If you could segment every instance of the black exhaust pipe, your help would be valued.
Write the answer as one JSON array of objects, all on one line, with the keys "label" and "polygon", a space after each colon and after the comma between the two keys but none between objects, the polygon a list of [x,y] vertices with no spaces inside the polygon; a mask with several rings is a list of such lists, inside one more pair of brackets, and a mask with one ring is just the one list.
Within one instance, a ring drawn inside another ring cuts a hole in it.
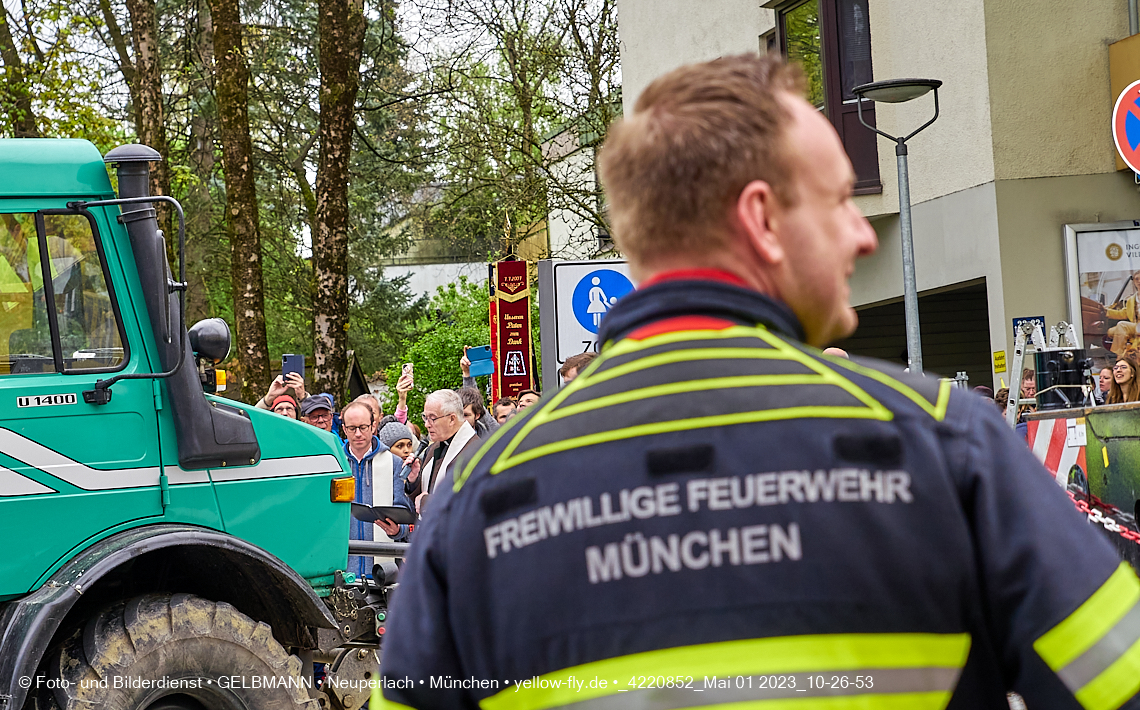
[{"label": "black exhaust pipe", "polygon": [[[206,399],[193,360],[190,343],[184,321],[184,307],[178,289],[171,288],[173,281],[166,255],[165,241],[158,228],[155,209],[145,202],[121,203],[122,213],[118,220],[126,227],[137,266],[163,373],[174,370],[165,380],[176,431],[180,467],[187,469],[196,469],[253,464],[260,459],[260,449],[248,414],[239,408],[213,403]],[[121,200],[149,198],[149,162],[163,159],[159,153],[148,146],[133,144],[116,147],[104,156],[105,163],[115,165]]]}]

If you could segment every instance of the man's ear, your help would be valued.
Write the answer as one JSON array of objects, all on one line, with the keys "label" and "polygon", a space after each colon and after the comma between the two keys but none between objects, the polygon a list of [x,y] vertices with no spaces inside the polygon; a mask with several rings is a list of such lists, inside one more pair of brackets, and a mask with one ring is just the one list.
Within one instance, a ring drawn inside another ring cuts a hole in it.
[{"label": "man's ear", "polygon": [[784,261],[786,254],[777,232],[780,214],[778,201],[770,185],[766,181],[754,180],[744,187],[737,199],[734,212],[736,220],[747,239],[749,245],[764,263],[775,267]]}]

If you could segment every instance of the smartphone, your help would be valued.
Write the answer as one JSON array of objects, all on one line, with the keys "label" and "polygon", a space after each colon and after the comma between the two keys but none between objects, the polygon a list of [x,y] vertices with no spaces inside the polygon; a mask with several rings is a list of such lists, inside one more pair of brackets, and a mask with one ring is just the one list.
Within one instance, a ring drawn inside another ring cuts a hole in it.
[{"label": "smartphone", "polygon": [[292,372],[297,373],[303,380],[305,377],[305,356],[302,354],[285,354],[282,358],[282,374],[283,378]]},{"label": "smartphone", "polygon": [[490,344],[485,346],[469,347],[466,352],[467,357],[471,363],[470,370],[471,377],[478,377],[493,374],[495,370]]},{"label": "smartphone", "polygon": [[413,363],[404,363],[402,370],[402,375],[413,375]]}]

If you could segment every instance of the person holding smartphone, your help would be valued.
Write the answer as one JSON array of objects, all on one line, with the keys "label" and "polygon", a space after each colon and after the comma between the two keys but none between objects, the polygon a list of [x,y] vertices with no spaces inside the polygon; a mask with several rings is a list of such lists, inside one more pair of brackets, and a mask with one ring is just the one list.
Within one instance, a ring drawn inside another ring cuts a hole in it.
[{"label": "person holding smartphone", "polygon": [[254,405],[259,409],[273,410],[278,399],[285,394],[293,397],[294,402],[302,402],[308,395],[303,377],[294,371],[283,375],[278,375],[271,383],[268,392]]},{"label": "person holding smartphone", "polygon": [[414,367],[412,363],[404,363],[401,374],[396,385],[396,389],[398,400],[394,415],[399,422],[403,424],[408,424],[408,413],[407,400],[408,394],[414,386]]}]

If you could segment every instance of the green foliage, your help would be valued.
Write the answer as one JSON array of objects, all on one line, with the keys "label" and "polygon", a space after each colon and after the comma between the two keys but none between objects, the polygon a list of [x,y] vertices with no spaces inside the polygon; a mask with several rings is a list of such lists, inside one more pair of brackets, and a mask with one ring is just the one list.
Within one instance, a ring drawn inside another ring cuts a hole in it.
[{"label": "green foliage", "polygon": [[[433,70],[422,74],[420,88],[428,98],[430,127],[436,146],[430,161],[436,185],[411,215],[413,235],[423,256],[475,260],[515,254],[534,259],[535,249],[543,250],[547,216],[554,208],[570,214],[584,225],[605,229],[604,199],[596,183],[592,154],[621,105],[616,0],[450,0],[446,3],[412,0],[429,32],[440,38],[440,45],[455,47],[432,55]],[[583,229],[584,244],[575,245],[579,257],[596,250],[592,229]],[[568,154],[584,149],[587,160],[567,160]]]},{"label": "green foliage", "polygon": [[[315,3],[304,0],[256,1],[243,4],[245,43],[251,76],[249,114],[259,206],[267,334],[271,363],[285,353],[313,353],[313,270],[309,255],[316,205],[312,182],[318,158],[319,84]],[[415,162],[423,144],[418,104],[396,101],[411,78],[403,63],[407,49],[396,28],[395,3],[390,0],[367,0],[368,27],[362,60],[357,139],[351,159],[349,193],[349,343],[366,373],[387,367],[414,324],[417,304],[402,281],[385,281],[375,262],[406,247],[406,237],[391,227],[405,215],[412,193],[426,181]],[[163,71],[169,86],[167,113],[173,195],[183,201],[187,213],[191,319],[218,315],[233,324],[228,242],[224,225],[225,199],[213,88],[208,12],[205,0],[158,0]],[[107,44],[107,34],[97,14],[87,20],[92,24],[91,40],[104,45],[103,59],[114,64],[117,56]],[[115,103],[109,92],[107,114],[128,125],[130,104]],[[122,0],[111,0],[123,31],[129,36],[129,25]]]},{"label": "green foliage", "polygon": [[[449,69],[453,89],[448,101],[441,103],[434,126],[443,144],[439,156],[438,168],[446,186],[419,224],[424,239],[444,242],[452,254],[472,260],[511,252],[511,247],[531,235],[547,217],[546,181],[540,137],[553,129],[557,119],[553,104],[545,97],[546,81],[536,78],[537,86],[516,86],[514,82],[501,80],[512,72],[505,59],[493,65],[475,62],[460,65],[458,70]],[[556,58],[542,69],[542,77],[555,72]],[[539,42],[523,33],[524,41]]]},{"label": "green foliage", "polygon": [[[440,287],[428,303],[418,302],[414,306],[424,313],[412,326],[402,345],[399,357],[384,370],[388,392],[384,404],[385,411],[394,411],[397,401],[395,387],[405,362],[414,364],[415,387],[408,395],[409,416],[422,411],[424,399],[430,392],[440,389],[456,389],[461,386],[462,377],[458,362],[463,354],[463,347],[489,344],[489,296],[485,282],[474,282],[463,276],[456,282]],[[532,293],[531,304],[531,337],[537,363],[536,374],[541,372],[538,302]],[[477,385],[486,396],[490,384],[489,376],[476,378]]]},{"label": "green foliage", "polygon": [[[86,138],[103,152],[127,141],[130,131],[106,112],[102,104],[106,81],[104,68],[90,62],[86,55],[87,10],[81,6],[48,0],[32,0],[21,4],[20,13],[9,13],[8,24],[24,64],[23,72],[6,71],[5,81],[0,82],[0,92],[6,106],[12,102],[7,93],[14,88],[8,82],[19,79],[32,99],[32,111],[42,137]],[[0,137],[12,137],[13,126],[7,113],[0,115]]]},{"label": "green foliage", "polygon": [[816,106],[822,106],[824,102],[824,88],[822,62],[822,51],[818,2],[813,0],[787,13],[785,20],[789,61],[801,63],[807,82],[807,100]]},{"label": "green foliage", "polygon": [[407,276],[388,281],[380,277],[378,269],[364,270],[350,284],[350,312],[349,345],[365,373],[370,374],[392,364],[406,362],[399,360],[404,344],[415,332],[417,314],[424,312],[427,307],[427,298],[415,299],[407,288]]},{"label": "green foliage", "polygon": [[461,277],[458,282],[439,287],[428,305],[428,312],[419,318],[412,333],[406,338],[400,358],[385,370],[388,393],[384,406],[385,411],[393,411],[397,401],[395,387],[400,375],[403,363],[410,362],[414,365],[415,387],[408,395],[408,406],[411,418],[422,411],[426,395],[438,389],[455,389],[460,387],[462,378],[459,366],[464,346],[485,345],[489,338],[488,295],[485,286]]}]

